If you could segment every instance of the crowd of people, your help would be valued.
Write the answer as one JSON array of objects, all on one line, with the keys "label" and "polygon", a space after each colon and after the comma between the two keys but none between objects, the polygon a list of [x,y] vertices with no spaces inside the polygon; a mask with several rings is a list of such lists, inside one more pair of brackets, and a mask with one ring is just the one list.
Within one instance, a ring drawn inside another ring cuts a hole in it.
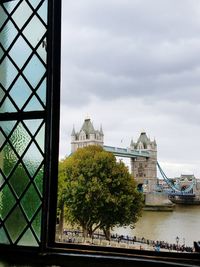
[{"label": "crowd of people", "polygon": [[[113,241],[119,243],[125,243],[129,245],[134,244],[140,244],[139,249],[144,249],[142,245],[144,244],[156,251],[158,252],[162,250],[172,252],[170,251],[183,252],[194,252],[194,248],[189,246],[184,245],[186,244],[171,243],[163,241],[151,240],[143,238],[145,237],[139,238],[135,236],[133,237],[115,234],[111,234],[110,241]],[[82,235],[82,232],[79,230],[69,230],[65,229],[62,233],[66,236],[64,237],[68,236],[68,238],[63,239],[67,242],[76,242],[76,237]],[[98,233],[94,233],[93,237],[90,239],[99,239],[104,240],[105,238],[104,234],[99,232]]]}]

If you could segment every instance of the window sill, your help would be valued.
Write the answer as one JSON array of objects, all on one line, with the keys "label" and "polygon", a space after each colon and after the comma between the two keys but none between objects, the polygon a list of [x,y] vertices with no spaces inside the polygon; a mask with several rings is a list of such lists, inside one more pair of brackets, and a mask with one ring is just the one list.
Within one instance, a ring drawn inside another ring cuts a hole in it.
[{"label": "window sill", "polygon": [[71,248],[66,248],[60,246],[59,248],[50,248],[44,253],[39,253],[37,249],[26,249],[7,248],[5,245],[5,248],[0,248],[0,265],[4,267],[13,266],[13,264],[17,267],[31,266],[29,267],[38,266],[58,266],[62,267],[69,266],[93,267],[95,264],[95,267],[126,267],[133,266],[135,267],[152,266],[200,266],[200,253],[188,253],[156,252],[152,251],[109,248],[105,248],[101,251],[94,247],[84,246],[77,248],[71,246]]}]

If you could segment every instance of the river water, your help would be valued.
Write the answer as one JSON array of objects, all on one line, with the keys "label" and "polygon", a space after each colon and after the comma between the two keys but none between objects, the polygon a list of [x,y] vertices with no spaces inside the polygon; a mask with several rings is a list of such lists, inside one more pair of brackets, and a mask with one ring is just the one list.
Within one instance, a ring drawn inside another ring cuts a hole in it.
[{"label": "river water", "polygon": [[139,237],[143,237],[146,239],[164,241],[171,243],[176,243],[176,237],[179,236],[179,244],[184,244],[184,242],[186,246],[193,246],[193,241],[200,241],[200,205],[194,206],[190,206],[176,205],[173,211],[169,212],[143,211],[142,216],[136,224],[135,230],[130,228],[130,227],[114,229],[114,232],[122,235],[126,235]]}]

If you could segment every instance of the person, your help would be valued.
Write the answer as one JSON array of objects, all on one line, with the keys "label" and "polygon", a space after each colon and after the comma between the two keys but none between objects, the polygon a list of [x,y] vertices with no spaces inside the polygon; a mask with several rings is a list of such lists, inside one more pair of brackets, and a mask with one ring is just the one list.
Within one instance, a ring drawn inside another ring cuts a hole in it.
[{"label": "person", "polygon": [[155,250],[156,252],[160,252],[160,245],[158,244],[155,245]]}]

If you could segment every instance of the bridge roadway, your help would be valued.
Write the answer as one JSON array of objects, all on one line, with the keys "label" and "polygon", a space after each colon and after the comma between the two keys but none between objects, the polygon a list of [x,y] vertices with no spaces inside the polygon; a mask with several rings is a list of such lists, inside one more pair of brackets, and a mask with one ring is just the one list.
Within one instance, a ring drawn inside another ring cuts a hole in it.
[{"label": "bridge roadway", "polygon": [[149,158],[150,156],[149,152],[147,151],[140,151],[132,150],[128,148],[123,148],[107,146],[104,145],[103,147],[105,151],[110,152],[112,152],[115,156],[131,158],[135,158],[140,157]]}]

